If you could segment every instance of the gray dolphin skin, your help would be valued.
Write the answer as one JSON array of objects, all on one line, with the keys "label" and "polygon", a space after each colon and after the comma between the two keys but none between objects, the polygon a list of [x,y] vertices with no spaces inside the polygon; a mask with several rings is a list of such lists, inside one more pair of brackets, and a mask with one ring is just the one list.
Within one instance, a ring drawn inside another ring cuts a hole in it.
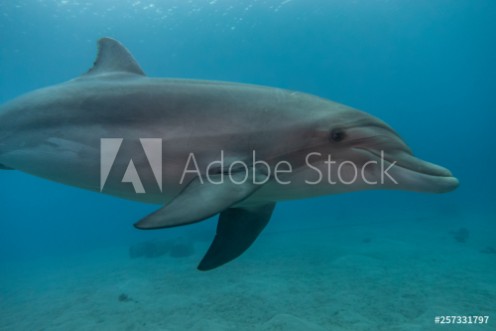
[{"label": "gray dolphin skin", "polygon": [[277,201],[371,189],[392,189],[439,193],[451,191],[459,185],[448,169],[418,159],[394,130],[382,121],[364,112],[318,97],[288,90],[244,84],[210,81],[154,78],[148,78],[128,50],[116,40],[104,38],[99,41],[99,51],[93,66],[88,72],[70,81],[31,92],[0,106],[0,169],[15,169],[61,183],[133,200],[162,205],[158,210],[134,224],[138,229],[157,229],[196,223],[219,213],[216,236],[197,269],[209,270],[229,262],[242,254],[256,239],[270,219]]}]

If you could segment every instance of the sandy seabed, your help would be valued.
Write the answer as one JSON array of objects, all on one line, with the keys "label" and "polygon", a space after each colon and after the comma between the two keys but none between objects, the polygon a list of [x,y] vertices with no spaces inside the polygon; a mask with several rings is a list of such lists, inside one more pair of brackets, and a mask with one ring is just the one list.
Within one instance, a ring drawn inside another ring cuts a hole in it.
[{"label": "sandy seabed", "polygon": [[[466,243],[455,240],[451,229],[456,229],[451,220],[404,218],[385,224],[370,221],[340,226],[281,231],[268,231],[261,236],[252,248],[236,261],[211,272],[197,272],[196,267],[209,243],[205,241],[195,241],[195,254],[184,258],[164,257],[130,259],[127,246],[88,251],[84,254],[27,261],[2,262],[0,278],[0,330],[326,330],[496,330],[496,254],[492,253],[490,238],[494,238],[494,228],[474,227]],[[433,318],[439,315],[490,315],[489,323],[485,325],[436,325]]]}]

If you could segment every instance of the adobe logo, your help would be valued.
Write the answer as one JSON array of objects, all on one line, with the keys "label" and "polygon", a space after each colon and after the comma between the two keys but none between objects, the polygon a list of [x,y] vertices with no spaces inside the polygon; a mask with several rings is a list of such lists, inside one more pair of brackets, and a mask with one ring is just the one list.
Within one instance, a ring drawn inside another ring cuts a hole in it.
[{"label": "adobe logo", "polygon": [[[110,172],[123,142],[123,138],[100,138],[100,191],[102,191],[107,181]],[[143,148],[146,157],[151,167],[154,176],[161,193],[162,191],[162,139],[156,138],[140,138],[140,143]],[[144,187],[134,163],[132,159],[130,159],[121,182],[132,184],[136,193],[142,194],[146,193]]]}]

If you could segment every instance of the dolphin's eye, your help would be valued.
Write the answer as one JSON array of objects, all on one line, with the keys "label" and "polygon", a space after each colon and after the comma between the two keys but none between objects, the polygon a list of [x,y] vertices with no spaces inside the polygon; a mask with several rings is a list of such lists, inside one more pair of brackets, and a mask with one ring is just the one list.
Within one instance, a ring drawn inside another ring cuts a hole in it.
[{"label": "dolphin's eye", "polygon": [[340,129],[335,129],[331,131],[330,137],[330,141],[335,142],[340,142],[344,140],[346,136],[344,130]]}]

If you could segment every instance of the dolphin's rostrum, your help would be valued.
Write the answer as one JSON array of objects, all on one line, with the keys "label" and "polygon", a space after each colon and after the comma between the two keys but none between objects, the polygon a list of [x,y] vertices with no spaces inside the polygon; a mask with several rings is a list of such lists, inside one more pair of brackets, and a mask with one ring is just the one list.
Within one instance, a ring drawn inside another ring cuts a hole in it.
[{"label": "dolphin's rostrum", "polygon": [[[397,189],[428,192],[446,192],[457,188],[458,182],[447,169],[418,159],[395,131],[382,121],[368,114],[334,102],[303,93],[252,85],[210,81],[149,78],[124,46],[109,37],[99,40],[99,51],[93,67],[86,74],[65,83],[34,91],[0,107],[0,169],[16,169],[59,182],[95,191],[100,191],[124,198],[164,205],[134,225],[141,229],[165,228],[193,223],[220,214],[215,239],[199,266],[200,270],[213,269],[238,257],[253,243],[270,219],[277,201],[368,189]],[[105,167],[105,182],[102,182],[102,159],[111,159],[113,163]],[[103,142],[118,142],[116,149],[102,149]],[[150,166],[162,164],[162,170]],[[136,183],[141,185],[138,193]]]}]

